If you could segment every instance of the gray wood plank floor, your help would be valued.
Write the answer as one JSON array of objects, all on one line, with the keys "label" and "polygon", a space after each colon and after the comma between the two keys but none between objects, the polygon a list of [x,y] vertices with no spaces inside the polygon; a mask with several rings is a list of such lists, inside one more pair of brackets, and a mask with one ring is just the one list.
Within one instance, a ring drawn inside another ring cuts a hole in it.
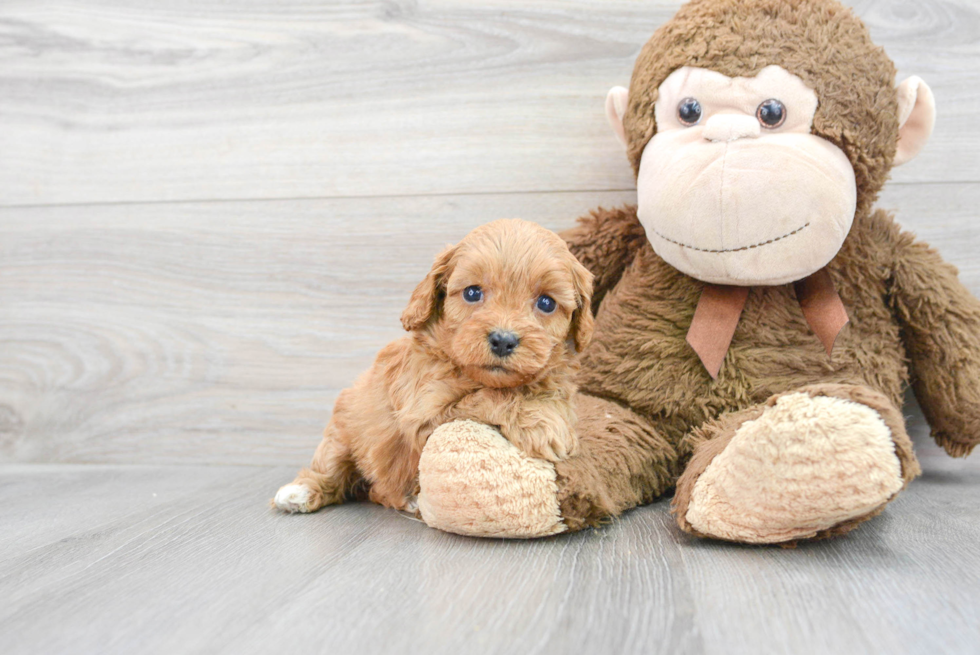
[{"label": "gray wood plank floor", "polygon": [[278,515],[265,504],[273,490],[294,472],[284,467],[49,465],[0,465],[0,628],[4,653],[210,653],[267,652],[380,653],[547,653],[570,652],[647,653],[976,653],[980,637],[977,609],[980,605],[980,460],[952,461],[924,440],[921,419],[912,422],[925,473],[879,517],[847,537],[792,549],[739,547],[690,539],[673,525],[666,500],[638,509],[600,530],[530,542],[467,539],[429,529],[415,519],[369,504],[349,504],[305,516]]},{"label": "gray wood plank floor", "polygon": [[[464,539],[432,530],[408,517],[368,505],[349,505],[305,517],[280,516],[267,508],[268,499],[312,454],[335,397],[399,331],[400,309],[439,248],[489,219],[520,216],[559,230],[593,207],[633,201],[632,172],[602,115],[607,88],[628,82],[634,56],[653,29],[677,10],[677,0],[485,0],[168,0],[4,0],[0,5],[0,653],[424,652],[821,653],[980,653],[980,459],[949,460],[930,444],[915,406],[908,410],[925,474],[881,516],[849,537],[790,550],[739,547],[690,540],[673,528],[665,501],[635,511],[601,530],[527,543]],[[879,203],[958,266],[966,286],[980,295],[980,5],[974,0],[856,0],[853,5],[904,75],[920,74],[932,85],[940,108],[936,134],[918,160],[896,171]]]}]

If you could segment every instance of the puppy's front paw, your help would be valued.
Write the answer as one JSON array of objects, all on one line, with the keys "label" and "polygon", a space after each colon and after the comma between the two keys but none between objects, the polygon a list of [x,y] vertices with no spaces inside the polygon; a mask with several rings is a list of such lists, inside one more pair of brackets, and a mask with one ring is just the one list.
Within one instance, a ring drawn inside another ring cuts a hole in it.
[{"label": "puppy's front paw", "polygon": [[284,486],[279,489],[273,501],[276,507],[283,511],[293,513],[305,513],[311,511],[311,500],[313,496],[313,491],[305,485],[292,483]]},{"label": "puppy's front paw", "polygon": [[518,430],[506,435],[515,445],[522,449],[530,456],[552,462],[563,461],[577,452],[578,442],[577,436],[566,424],[542,423],[528,429]]}]

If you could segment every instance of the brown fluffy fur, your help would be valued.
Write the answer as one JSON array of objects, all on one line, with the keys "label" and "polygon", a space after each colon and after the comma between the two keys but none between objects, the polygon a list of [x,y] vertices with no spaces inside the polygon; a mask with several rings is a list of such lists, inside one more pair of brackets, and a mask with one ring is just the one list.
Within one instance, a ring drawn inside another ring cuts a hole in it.
[{"label": "brown fluffy fur", "polygon": [[[714,382],[684,339],[704,284],[678,272],[658,257],[646,242],[637,248],[630,236],[640,229],[633,207],[607,211],[597,210],[566,234],[573,252],[592,270],[605,270],[604,258],[618,256],[611,267],[624,273],[593,292],[604,299],[598,307],[594,340],[581,358],[580,391],[630,409],[629,430],[606,425],[600,449],[566,460],[556,467],[570,481],[583,476],[583,485],[560,485],[559,495],[602,499],[601,503],[567,509],[566,523],[572,528],[590,525],[638,504],[634,499],[654,495],[673,485],[660,472],[683,470],[682,464],[703,444],[698,427],[725,414],[759,407],[776,395],[820,383],[848,384],[888,399],[892,413],[899,416],[904,386],[910,382],[931,426],[933,438],[953,456],[966,456],[980,441],[980,304],[958,281],[955,269],[942,261],[936,252],[900,229],[891,216],[882,211],[857,217],[848,239],[828,268],[852,320],[839,337],[830,360],[804,320],[791,285],[753,288],[718,379]],[[594,466],[588,458],[622,461],[648,459],[650,468],[639,478],[647,487],[637,495],[624,482],[637,476],[584,477]],[[897,445],[905,471],[917,471],[914,455]],[[585,430],[589,417],[579,410],[580,442],[592,441]],[[639,438],[637,434],[660,434],[672,448]],[[905,435],[893,427],[893,436]]]},{"label": "brown fluffy fur", "polygon": [[[362,483],[366,483],[370,500],[396,509],[405,509],[415,488],[420,454],[430,433],[439,425],[457,419],[471,419],[498,427],[506,438],[532,456],[556,462],[576,452],[575,414],[571,400],[574,393],[575,350],[588,344],[592,330],[591,298],[592,276],[571,254],[559,236],[525,220],[502,220],[477,228],[455,246],[448,248],[437,257],[431,271],[416,289],[401,318],[410,335],[383,348],[372,367],[338,397],[329,426],[309,468],[302,470],[294,482],[312,491],[305,511],[340,502]],[[495,356],[487,343],[490,331],[504,329],[518,335],[520,342],[510,357]],[[480,285],[485,298],[476,304],[463,301],[463,289]],[[535,302],[544,293],[559,304],[550,315],[536,309]]]},{"label": "brown fluffy fur", "polygon": [[[833,0],[695,0],[681,9],[644,47],[634,70],[625,120],[629,157],[636,169],[643,149],[656,130],[653,111],[658,86],[671,71],[686,65],[710,68],[729,76],[751,76],[769,64],[781,65],[816,90],[820,101],[812,132],[840,146],[851,162],[857,178],[857,211],[851,232],[828,268],[850,317],[830,359],[807,325],[791,285],[752,288],[718,379],[713,381],[685,339],[704,284],[677,271],[654,253],[632,207],[594,211],[564,235],[573,253],[597,276],[593,294],[596,323],[594,340],[583,356],[578,399],[580,454],[556,464],[563,517],[570,530],[588,526],[655,497],[674,484],[692,454],[688,471],[678,482],[677,507],[681,507],[700,471],[722,450],[735,429],[780,394],[814,388],[845,398],[855,398],[876,409],[891,428],[906,482],[919,472],[899,412],[905,384],[910,382],[932,428],[932,437],[953,456],[966,456],[980,441],[980,304],[958,281],[956,271],[934,251],[901,230],[890,215],[871,207],[889,172],[898,140],[893,64],[870,38],[859,18]],[[863,517],[815,536],[839,535],[867,517]]]}]

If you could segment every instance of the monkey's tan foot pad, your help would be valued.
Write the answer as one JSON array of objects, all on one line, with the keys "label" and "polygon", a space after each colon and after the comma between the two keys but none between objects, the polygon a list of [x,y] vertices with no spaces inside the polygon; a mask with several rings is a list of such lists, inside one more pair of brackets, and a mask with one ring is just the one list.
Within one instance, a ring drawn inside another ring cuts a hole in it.
[{"label": "monkey's tan foot pad", "polygon": [[[755,417],[699,446],[705,453],[696,452],[684,475],[678,482],[674,510],[680,527],[694,534],[743,543],[779,543],[844,532],[878,512],[905,484],[892,430],[878,411],[862,403],[835,397],[800,392],[784,395],[754,412]],[[896,427],[900,439],[908,440],[903,427]],[[717,453],[704,467],[704,456]]]},{"label": "monkey's tan foot pad", "polygon": [[529,538],[548,536],[567,530],[561,518],[557,496],[556,473],[553,464],[529,456],[508,441],[495,428],[473,421],[455,421],[438,427],[429,438],[423,450],[419,465],[419,485],[418,507],[424,521],[431,527],[462,535],[484,537]]}]

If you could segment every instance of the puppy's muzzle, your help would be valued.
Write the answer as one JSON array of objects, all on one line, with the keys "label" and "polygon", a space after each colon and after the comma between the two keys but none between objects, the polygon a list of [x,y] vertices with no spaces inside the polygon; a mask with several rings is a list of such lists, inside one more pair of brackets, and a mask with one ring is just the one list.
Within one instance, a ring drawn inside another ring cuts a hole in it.
[{"label": "puppy's muzzle", "polygon": [[499,330],[495,330],[488,334],[487,340],[494,355],[501,358],[509,357],[518,346],[520,341],[519,337],[512,332]]}]

